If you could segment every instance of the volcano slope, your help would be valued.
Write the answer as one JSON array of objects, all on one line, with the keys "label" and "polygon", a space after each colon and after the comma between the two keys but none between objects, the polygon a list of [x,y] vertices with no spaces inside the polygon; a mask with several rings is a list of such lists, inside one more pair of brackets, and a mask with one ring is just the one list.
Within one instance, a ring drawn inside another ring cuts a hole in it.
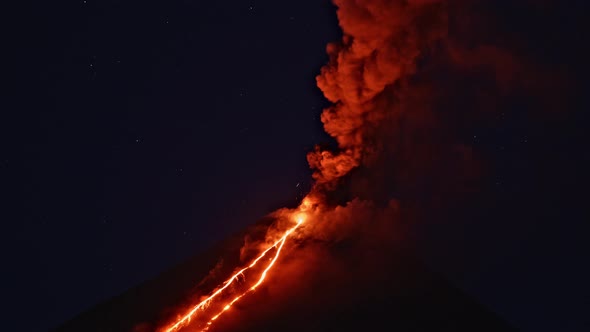
[{"label": "volcano slope", "polygon": [[[366,242],[362,236],[347,236],[334,241],[308,240],[294,239],[285,246],[285,253],[270,272],[266,283],[237,303],[212,326],[210,331],[347,331],[370,330],[423,331],[514,331],[511,327],[490,311],[437,274],[427,268],[401,244]],[[54,332],[93,331],[156,331],[167,324],[197,301],[199,295],[206,295],[228,276],[239,263],[239,254],[245,233],[253,233],[250,229],[229,239],[148,281],[86,311],[55,329]],[[273,221],[267,218],[255,227],[262,228]],[[200,330],[190,325],[180,331]]]}]

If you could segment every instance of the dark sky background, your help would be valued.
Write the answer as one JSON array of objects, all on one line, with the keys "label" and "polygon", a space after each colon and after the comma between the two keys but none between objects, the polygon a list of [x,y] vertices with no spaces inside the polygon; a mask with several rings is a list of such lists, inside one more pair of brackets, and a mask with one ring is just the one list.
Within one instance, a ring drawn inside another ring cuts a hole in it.
[{"label": "dark sky background", "polygon": [[[315,84],[315,76],[326,61],[325,45],[340,38],[334,7],[327,1],[86,1],[32,4],[9,30],[7,68],[9,83],[0,116],[0,182],[3,270],[3,301],[12,307],[2,326],[11,330],[45,331],[93,305],[150,278],[250,224],[276,208],[295,203],[309,189],[311,176],[304,156],[316,143],[329,142],[318,117],[326,103]],[[482,217],[480,222],[431,225],[417,231],[419,250],[427,262],[522,331],[583,331],[588,327],[587,256],[585,209],[589,160],[585,84],[577,80],[567,115],[559,115],[550,127],[547,121],[532,122],[518,112],[506,112],[494,128],[481,129],[472,143],[493,158],[492,175],[487,181],[493,202],[468,215]],[[547,45],[547,61],[563,61],[565,69],[586,73],[583,39],[586,34],[579,22],[585,6],[574,1],[552,14],[545,30],[531,33],[539,38],[530,45]],[[508,16],[523,31],[542,24]]]}]

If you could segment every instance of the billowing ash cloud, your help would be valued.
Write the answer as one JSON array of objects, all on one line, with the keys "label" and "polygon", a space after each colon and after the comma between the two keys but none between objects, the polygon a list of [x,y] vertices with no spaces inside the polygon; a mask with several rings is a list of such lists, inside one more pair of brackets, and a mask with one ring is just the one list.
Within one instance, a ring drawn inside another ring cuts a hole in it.
[{"label": "billowing ash cloud", "polygon": [[329,44],[327,48],[330,60],[317,78],[318,87],[322,90],[326,98],[335,104],[323,112],[321,119],[327,132],[337,140],[341,150],[338,154],[317,149],[308,155],[310,166],[315,169],[314,178],[319,186],[333,187],[335,181],[360,164],[364,157],[378,152],[373,135],[374,128],[392,112],[388,90],[417,71],[417,59],[423,55],[424,50],[434,47],[436,43],[446,38],[448,25],[446,5],[443,1],[355,1],[337,0],[338,17],[344,36],[342,42]]},{"label": "billowing ash cloud", "polygon": [[483,124],[492,126],[498,114],[508,111],[507,101],[514,95],[528,95],[543,103],[543,109],[563,107],[558,102],[566,84],[566,76],[534,56],[509,28],[499,26],[502,12],[494,13],[483,1],[393,0],[335,0],[343,38],[340,42],[329,44],[327,49],[330,59],[317,78],[318,86],[333,105],[323,111],[321,118],[325,129],[338,143],[338,151],[323,150],[318,147],[308,154],[308,161],[314,172],[315,186],[311,193],[333,198],[342,203],[354,198],[387,201],[392,198],[421,199],[417,196],[429,196],[430,200],[475,190],[483,169],[484,160],[474,152],[471,145],[474,129]]}]

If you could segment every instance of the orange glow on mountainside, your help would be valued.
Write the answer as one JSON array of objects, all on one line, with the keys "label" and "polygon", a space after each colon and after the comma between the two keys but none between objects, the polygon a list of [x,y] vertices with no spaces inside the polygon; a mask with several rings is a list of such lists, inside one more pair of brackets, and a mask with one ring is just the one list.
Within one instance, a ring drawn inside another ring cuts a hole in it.
[{"label": "orange glow on mountainside", "polygon": [[217,319],[225,312],[229,310],[233,304],[249,293],[254,292],[265,280],[267,275],[273,267],[280,255],[284,245],[288,237],[306,221],[307,217],[306,211],[311,208],[311,202],[307,197],[293,215],[291,219],[295,221],[295,224],[282,233],[282,236],[268,247],[261,253],[249,264],[236,272],[222,284],[223,286],[219,288],[206,298],[191,308],[190,310],[180,317],[172,324],[160,330],[162,332],[170,332],[177,331],[185,327],[193,320],[201,315],[202,311],[209,307],[213,301],[217,301],[220,296],[233,284],[241,277],[245,279],[244,272],[257,266],[269,252],[275,249],[274,255],[260,274],[255,284],[236,296],[221,309],[221,310],[211,317],[203,331],[207,330],[213,323]]}]

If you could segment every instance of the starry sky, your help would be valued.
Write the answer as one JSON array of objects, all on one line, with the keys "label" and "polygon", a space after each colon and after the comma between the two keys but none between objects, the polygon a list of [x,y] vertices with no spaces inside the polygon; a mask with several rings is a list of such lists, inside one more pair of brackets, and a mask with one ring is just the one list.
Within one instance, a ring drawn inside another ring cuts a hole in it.
[{"label": "starry sky", "polygon": [[[13,306],[6,325],[15,327],[26,318],[29,331],[44,331],[182,261],[252,223],[278,207],[294,205],[310,187],[311,174],[304,156],[316,143],[331,143],[321,126],[319,115],[327,103],[315,84],[315,77],[326,60],[325,44],[341,38],[334,8],[328,0],[272,1],[268,0],[194,1],[85,1],[26,4],[9,37],[8,86],[0,117],[0,186],[5,302]],[[457,222],[451,226],[429,225],[416,231],[421,253],[427,262],[522,331],[556,331],[581,331],[589,321],[583,318],[583,306],[588,304],[583,236],[588,230],[583,215],[587,186],[586,170],[589,163],[586,124],[584,87],[574,87],[573,112],[549,127],[546,120],[532,123],[518,112],[499,113],[498,127],[484,128],[473,136],[473,144],[493,158],[492,174],[486,181],[493,203],[467,209],[466,216],[482,218],[480,223]],[[548,55],[546,61],[562,61],[567,70],[583,63],[582,32],[573,22],[583,6],[561,10],[549,40],[559,49]]]}]

